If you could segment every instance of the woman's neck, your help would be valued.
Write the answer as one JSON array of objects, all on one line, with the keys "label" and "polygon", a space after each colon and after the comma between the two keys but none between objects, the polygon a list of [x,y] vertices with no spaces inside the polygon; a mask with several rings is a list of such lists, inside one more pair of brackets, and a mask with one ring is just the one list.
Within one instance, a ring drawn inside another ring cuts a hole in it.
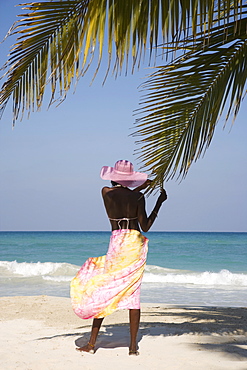
[{"label": "woman's neck", "polygon": [[113,185],[112,187],[124,188],[128,188],[127,187],[120,184],[115,184],[117,185]]}]

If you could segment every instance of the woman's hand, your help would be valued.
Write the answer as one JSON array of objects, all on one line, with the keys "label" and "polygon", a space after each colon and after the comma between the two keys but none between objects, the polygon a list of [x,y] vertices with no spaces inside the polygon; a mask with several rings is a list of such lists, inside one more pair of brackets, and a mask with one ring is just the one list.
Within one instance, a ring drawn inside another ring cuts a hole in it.
[{"label": "woman's hand", "polygon": [[142,189],[146,189],[147,187],[151,185],[152,181],[153,180],[148,179],[141,185]]},{"label": "woman's hand", "polygon": [[165,190],[165,188],[164,190],[162,187],[161,192],[159,196],[158,201],[160,201],[162,204],[166,199],[167,201],[167,194]]},{"label": "woman's hand", "polygon": [[152,181],[153,180],[147,179],[143,184],[139,186],[132,190],[135,191],[140,191],[147,188],[147,187],[151,185]]}]

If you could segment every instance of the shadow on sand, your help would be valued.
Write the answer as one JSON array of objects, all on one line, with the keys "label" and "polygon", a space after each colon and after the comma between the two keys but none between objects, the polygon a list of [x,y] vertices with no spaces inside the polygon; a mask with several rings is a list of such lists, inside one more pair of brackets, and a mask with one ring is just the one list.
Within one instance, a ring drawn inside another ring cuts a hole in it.
[{"label": "shadow on sand", "polygon": [[[195,343],[191,344],[197,349],[222,352],[226,355],[231,357],[231,359],[243,360],[247,360],[247,308],[196,307],[174,307],[162,307],[158,306],[151,309],[146,308],[142,309],[141,321],[138,339],[139,343],[144,336],[151,336],[155,337],[162,336],[178,336],[186,334],[195,334],[204,336],[203,343],[198,343],[195,336]],[[129,323],[108,324],[104,325],[104,321],[98,338],[96,348],[107,348],[128,347],[129,343]],[[75,340],[76,346],[81,347],[85,345],[89,339],[90,326],[87,325],[76,329],[83,329],[84,333],[78,332],[63,334],[57,336],[63,336],[80,337]],[[39,340],[50,339],[54,337],[39,338]]]}]

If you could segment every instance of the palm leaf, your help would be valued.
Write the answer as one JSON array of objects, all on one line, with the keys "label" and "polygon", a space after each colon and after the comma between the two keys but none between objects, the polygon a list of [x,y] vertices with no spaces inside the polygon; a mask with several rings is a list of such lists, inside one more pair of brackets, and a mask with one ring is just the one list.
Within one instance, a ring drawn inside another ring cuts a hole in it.
[{"label": "palm leaf", "polygon": [[70,87],[72,78],[78,71],[78,67],[75,67],[75,60],[78,60],[77,51],[78,39],[82,30],[79,26],[79,21],[85,11],[82,2],[80,7],[77,1],[61,1],[56,3],[55,10],[52,2],[43,2],[41,7],[39,3],[35,4],[23,4],[24,8],[32,11],[32,13],[24,14],[22,19],[13,26],[12,33],[20,35],[10,53],[10,57],[8,62],[10,68],[7,74],[8,78],[4,84],[0,96],[0,105],[3,110],[9,98],[13,93],[14,113],[14,120],[17,119],[20,109],[29,111],[33,110],[35,105],[40,109],[43,98],[50,64],[51,72],[50,76],[52,96],[55,94],[57,78],[60,82],[60,95]]},{"label": "palm leaf", "polygon": [[226,117],[227,120],[232,112],[236,116],[242,99],[247,76],[247,42],[246,33],[247,19],[243,19],[236,30],[235,22],[229,23],[227,27],[227,41],[221,37],[227,25],[218,25],[211,33],[206,46],[204,35],[198,34],[196,44],[194,40],[185,46],[189,50],[184,54],[166,66],[160,66],[157,70],[144,85],[144,89],[150,92],[144,96],[142,106],[138,112],[141,116],[136,122],[138,129],[134,135],[142,138],[138,140],[139,148],[138,153],[141,154],[142,168],[153,172],[154,177],[154,186],[156,186],[166,178],[172,177],[178,172],[179,176],[185,176],[192,163],[201,155],[210,144],[216,125],[224,109],[228,106]]},{"label": "palm leaf", "polygon": [[[216,2],[211,0],[190,1],[178,0],[169,1],[165,0],[85,0],[81,1],[57,0],[22,4],[23,9],[28,11],[12,28],[8,34],[18,34],[17,42],[11,50],[10,57],[5,66],[7,70],[7,81],[3,84],[0,94],[0,112],[3,112],[10,97],[13,96],[13,121],[17,119],[20,111],[32,111],[41,107],[47,82],[51,82],[51,102],[56,100],[55,95],[58,88],[59,99],[63,100],[74,79],[85,73],[92,61],[97,50],[98,58],[97,71],[101,63],[103,52],[103,44],[107,39],[108,65],[108,70],[114,53],[114,70],[117,75],[122,69],[126,60],[126,68],[128,68],[130,52],[132,60],[132,68],[140,65],[140,61],[149,47],[151,56],[160,39],[171,40],[179,40],[182,34],[192,34],[195,38],[199,28],[207,30],[213,25],[213,20],[218,17],[230,17],[235,7],[240,8],[237,0]],[[241,10],[235,17],[235,23],[241,16]],[[219,3],[216,10],[214,3]]]}]

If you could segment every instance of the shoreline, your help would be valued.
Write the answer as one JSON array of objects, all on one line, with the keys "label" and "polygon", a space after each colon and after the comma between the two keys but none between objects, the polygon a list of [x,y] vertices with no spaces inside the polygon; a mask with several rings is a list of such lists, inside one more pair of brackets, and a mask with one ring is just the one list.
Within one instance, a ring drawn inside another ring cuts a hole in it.
[{"label": "shoreline", "polygon": [[192,370],[210,369],[215,370],[226,369],[243,370],[247,368],[247,307],[228,307],[188,306],[145,303],[141,305],[142,311],[138,342],[139,346],[140,356],[128,356],[129,327],[127,310],[119,310],[104,319],[96,346],[96,351],[94,355],[85,353],[81,354],[75,351],[76,346],[83,346],[88,340],[92,320],[82,320],[76,316],[72,310],[69,298],[50,296],[28,296],[0,297],[0,319],[1,335],[3,339],[0,351],[0,368],[4,370],[21,369],[40,369],[65,370],[69,369],[100,370],[111,369],[126,370],[158,368]]}]

